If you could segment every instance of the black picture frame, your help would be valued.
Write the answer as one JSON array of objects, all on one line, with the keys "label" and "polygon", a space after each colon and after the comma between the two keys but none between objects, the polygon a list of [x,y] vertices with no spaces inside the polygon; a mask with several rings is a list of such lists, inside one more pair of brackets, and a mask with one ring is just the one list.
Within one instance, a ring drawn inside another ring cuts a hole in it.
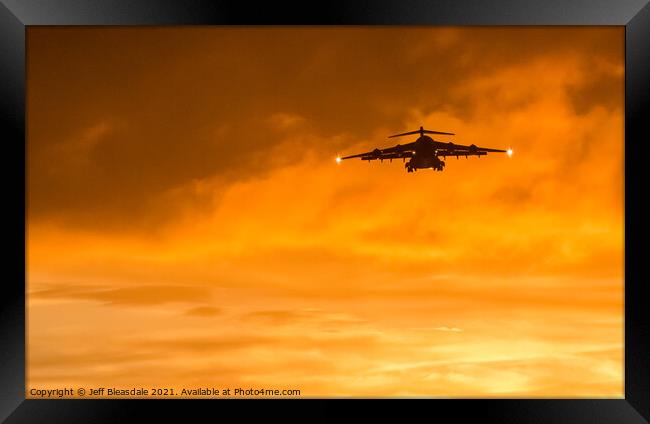
[{"label": "black picture frame", "polygon": [[[648,282],[642,247],[645,240],[644,219],[650,216],[643,206],[647,168],[643,163],[642,149],[650,140],[647,128],[650,91],[650,7],[647,0],[577,0],[573,1],[551,0],[456,0],[434,1],[360,0],[305,2],[298,4],[267,2],[252,4],[243,1],[173,0],[2,0],[0,4],[0,96],[4,157],[4,188],[7,273],[0,298],[0,419],[11,423],[34,422],[110,422],[149,419],[154,411],[169,418],[184,418],[188,412],[206,413],[212,418],[225,419],[225,409],[241,420],[261,411],[270,419],[297,408],[309,414],[310,419],[336,419],[341,415],[334,406],[363,404],[363,419],[369,411],[385,418],[400,417],[415,411],[426,419],[449,416],[455,421],[478,419],[503,423],[648,423],[650,418],[650,318],[643,289]],[[625,27],[626,66],[625,87],[625,399],[543,399],[481,400],[458,399],[414,401],[405,400],[384,402],[333,400],[300,400],[258,401],[252,409],[249,404],[221,400],[219,404],[199,400],[153,401],[117,400],[25,400],[25,239],[26,235],[25,74],[25,34],[27,26],[40,25],[227,25],[540,25],[616,25]],[[354,410],[345,414],[354,419]]]}]

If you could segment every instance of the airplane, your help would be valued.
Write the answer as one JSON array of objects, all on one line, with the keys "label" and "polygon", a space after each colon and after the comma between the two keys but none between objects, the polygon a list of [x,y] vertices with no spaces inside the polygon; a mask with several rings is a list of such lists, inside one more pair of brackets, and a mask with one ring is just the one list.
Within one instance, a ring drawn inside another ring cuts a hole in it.
[{"label": "airplane", "polygon": [[419,130],[407,132],[390,136],[388,138],[400,137],[410,135],[419,134],[420,136],[416,141],[402,145],[398,144],[393,147],[382,149],[377,148],[372,151],[349,156],[336,158],[337,163],[347,159],[358,158],[369,161],[374,160],[385,160],[402,159],[408,173],[413,172],[419,169],[433,169],[441,172],[445,166],[443,159],[450,156],[464,157],[474,156],[478,157],[497,152],[504,153],[511,157],[513,153],[512,149],[504,150],[479,147],[473,144],[468,146],[434,140],[426,134],[456,135],[452,133],[428,130],[420,126]]}]

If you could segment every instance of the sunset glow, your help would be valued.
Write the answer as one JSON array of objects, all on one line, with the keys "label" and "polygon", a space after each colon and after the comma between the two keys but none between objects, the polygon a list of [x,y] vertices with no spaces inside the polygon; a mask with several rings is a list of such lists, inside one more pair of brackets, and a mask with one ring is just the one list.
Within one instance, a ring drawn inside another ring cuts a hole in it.
[{"label": "sunset glow", "polygon": [[[33,27],[27,28],[27,387],[32,388],[82,387],[262,387],[301,390],[302,397],[623,397],[624,35],[623,27],[526,27],[227,28]],[[421,127],[453,132],[433,139],[507,150],[480,158],[448,157],[443,173],[425,169],[407,174],[403,161],[340,160],[345,156],[416,139],[386,137]]]}]

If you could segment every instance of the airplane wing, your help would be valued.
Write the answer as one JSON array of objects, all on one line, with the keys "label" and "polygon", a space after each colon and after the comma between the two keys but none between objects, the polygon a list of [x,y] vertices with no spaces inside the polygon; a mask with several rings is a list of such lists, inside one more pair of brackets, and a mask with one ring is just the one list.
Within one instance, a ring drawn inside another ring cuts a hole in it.
[{"label": "airplane wing", "polygon": [[375,156],[375,153],[371,151],[371,152],[362,153],[348,156],[339,158],[342,160],[357,158],[361,158],[366,157]]},{"label": "airplane wing", "polygon": [[482,156],[487,155],[488,152],[483,151],[479,151],[475,152],[456,150],[458,151],[439,151],[437,152],[437,156],[442,157],[452,157],[454,156],[459,157],[478,156]]},{"label": "airplane wing", "polygon": [[377,160],[403,158],[407,158],[411,157],[414,151],[414,142],[402,145],[400,144],[389,148],[379,149],[378,148],[368,152],[352,155],[340,158],[342,160],[356,158],[360,158],[363,160]]},{"label": "airplane wing", "polygon": [[481,152],[500,152],[505,153],[509,152],[507,150],[495,149],[488,148],[476,147],[477,150]]},{"label": "airplane wing", "polygon": [[496,149],[479,147],[473,144],[468,146],[452,143],[435,142],[438,156],[463,156],[476,155],[478,156],[493,152],[498,152],[507,153],[507,150]]}]

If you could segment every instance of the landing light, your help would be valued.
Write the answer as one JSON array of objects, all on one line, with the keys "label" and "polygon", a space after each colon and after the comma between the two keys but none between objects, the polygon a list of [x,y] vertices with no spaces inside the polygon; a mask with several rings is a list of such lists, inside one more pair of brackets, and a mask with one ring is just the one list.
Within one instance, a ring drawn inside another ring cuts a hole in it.
[{"label": "landing light", "polygon": [[341,162],[341,158],[340,157],[336,157],[336,162],[339,163]]},{"label": "landing light", "polygon": [[508,149],[506,153],[510,158],[513,154],[513,150],[512,149]]}]

